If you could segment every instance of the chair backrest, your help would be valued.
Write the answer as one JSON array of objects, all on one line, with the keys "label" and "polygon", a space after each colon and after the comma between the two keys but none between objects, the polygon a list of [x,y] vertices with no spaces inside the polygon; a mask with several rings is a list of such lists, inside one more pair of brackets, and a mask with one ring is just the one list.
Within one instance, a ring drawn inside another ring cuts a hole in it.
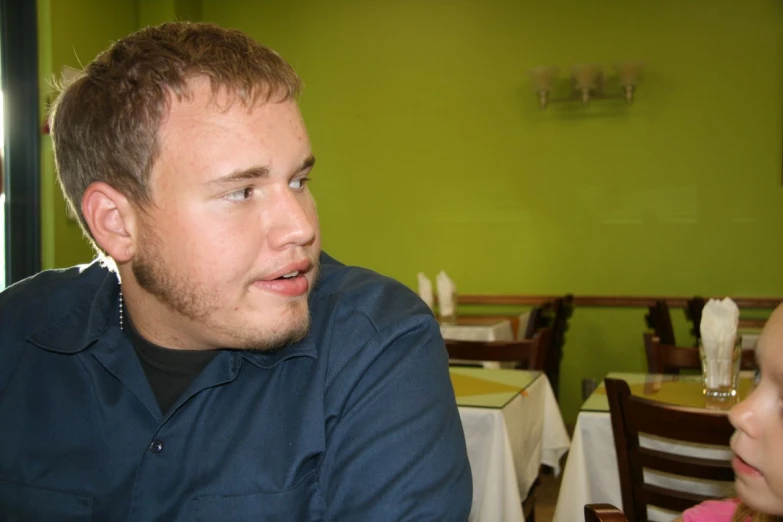
[{"label": "chair backrest", "polygon": [[550,344],[551,332],[550,328],[542,328],[531,339],[511,341],[468,341],[444,340],[450,359],[477,361],[517,362],[517,368],[542,371],[546,356],[546,352]]},{"label": "chair backrest", "polygon": [[544,365],[544,370],[549,380],[556,398],[559,396],[559,382],[560,364],[562,359],[566,333],[568,329],[568,322],[573,313],[574,308],[572,295],[568,294],[561,298],[556,299],[553,304],[552,335],[551,347],[547,355],[547,359]]},{"label": "chair backrest", "polygon": [[647,326],[654,331],[657,337],[660,338],[662,343],[668,345],[676,345],[670,313],[668,305],[665,300],[659,300],[653,305],[648,308],[648,312],[645,317]]},{"label": "chair backrest", "polygon": [[[680,374],[680,370],[688,370],[701,371],[701,361],[698,347],[681,347],[663,344],[660,339],[650,332],[643,334],[648,373]],[[746,349],[742,351],[741,370],[753,370],[757,368],[754,349]]]},{"label": "chair backrest", "polygon": [[628,520],[623,513],[616,507],[610,504],[587,504],[584,508],[584,512],[585,522],[628,522]]},{"label": "chair backrest", "polygon": [[699,296],[695,296],[687,301],[685,307],[685,313],[686,317],[692,324],[690,331],[694,338],[694,346],[698,346],[701,338],[700,327],[702,313],[705,303],[705,299]]},{"label": "chair backrest", "polygon": [[730,461],[685,456],[642,447],[639,442],[639,433],[685,442],[722,446],[727,446],[734,430],[725,411],[702,410],[664,404],[631,395],[629,386],[624,380],[606,379],[605,384],[609,405],[620,479],[624,514],[632,522],[647,521],[647,504],[680,512],[712,497],[648,484],[644,482],[643,468],[690,478],[733,482],[734,476]]},{"label": "chair backrest", "polygon": [[532,339],[536,332],[543,328],[552,328],[554,320],[553,303],[548,301],[540,305],[532,307],[527,314],[527,324],[519,324],[519,334],[518,338],[523,339]]},{"label": "chair backrest", "polygon": [[662,343],[660,339],[653,333],[647,332],[643,334],[648,373],[654,373],[679,374],[681,370],[690,370],[701,371],[701,362],[698,348],[690,347],[679,347]]}]

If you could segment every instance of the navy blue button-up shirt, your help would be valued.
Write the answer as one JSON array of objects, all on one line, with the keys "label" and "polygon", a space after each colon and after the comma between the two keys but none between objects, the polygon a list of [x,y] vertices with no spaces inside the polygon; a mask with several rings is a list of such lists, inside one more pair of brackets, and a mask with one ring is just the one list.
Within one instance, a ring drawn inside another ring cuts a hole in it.
[{"label": "navy blue button-up shirt", "polygon": [[96,263],[82,268],[44,272],[0,293],[0,511],[2,520],[49,521],[339,521],[466,520],[471,506],[471,479],[463,434],[448,373],[447,358],[437,324],[426,306],[404,286],[368,271],[341,265],[324,254],[320,278],[310,298],[312,329],[305,339],[274,354],[221,350],[166,414],[162,414],[132,346],[118,326],[118,278]]}]

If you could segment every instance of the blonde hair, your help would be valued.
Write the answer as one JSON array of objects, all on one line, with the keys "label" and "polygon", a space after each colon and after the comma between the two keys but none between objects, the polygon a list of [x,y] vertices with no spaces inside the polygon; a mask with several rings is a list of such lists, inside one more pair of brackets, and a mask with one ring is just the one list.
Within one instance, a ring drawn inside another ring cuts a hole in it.
[{"label": "blonde hair", "polygon": [[175,22],[142,29],[116,42],[86,67],[84,76],[62,90],[52,109],[50,120],[55,162],[61,187],[70,207],[86,235],[101,252],[86,224],[81,208],[81,199],[89,184],[99,181],[106,182],[137,204],[151,202],[148,182],[151,170],[159,153],[158,131],[174,95],[178,99],[189,99],[188,80],[201,75],[210,79],[213,96],[223,89],[246,106],[275,97],[277,101],[295,99],[301,91],[301,82],[291,66],[272,50],[259,44],[242,32],[204,23]]}]

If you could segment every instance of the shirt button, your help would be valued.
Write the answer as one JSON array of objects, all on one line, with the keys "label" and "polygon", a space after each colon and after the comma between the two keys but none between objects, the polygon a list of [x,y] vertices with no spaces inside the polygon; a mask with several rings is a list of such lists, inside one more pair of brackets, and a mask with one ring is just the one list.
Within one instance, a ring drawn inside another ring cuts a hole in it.
[{"label": "shirt button", "polygon": [[148,448],[149,451],[154,454],[158,454],[162,452],[164,447],[163,441],[158,439],[154,439],[150,444]]}]

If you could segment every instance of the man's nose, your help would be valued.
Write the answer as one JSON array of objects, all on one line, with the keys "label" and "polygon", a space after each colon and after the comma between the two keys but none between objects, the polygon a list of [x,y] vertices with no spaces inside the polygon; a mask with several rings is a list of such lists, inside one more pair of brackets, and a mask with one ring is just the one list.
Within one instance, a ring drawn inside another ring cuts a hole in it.
[{"label": "man's nose", "polygon": [[265,217],[269,222],[270,226],[268,230],[268,241],[273,248],[281,248],[288,245],[305,246],[313,242],[317,234],[318,224],[314,201],[309,193],[297,193],[287,189],[281,191],[275,199],[275,203]]}]

